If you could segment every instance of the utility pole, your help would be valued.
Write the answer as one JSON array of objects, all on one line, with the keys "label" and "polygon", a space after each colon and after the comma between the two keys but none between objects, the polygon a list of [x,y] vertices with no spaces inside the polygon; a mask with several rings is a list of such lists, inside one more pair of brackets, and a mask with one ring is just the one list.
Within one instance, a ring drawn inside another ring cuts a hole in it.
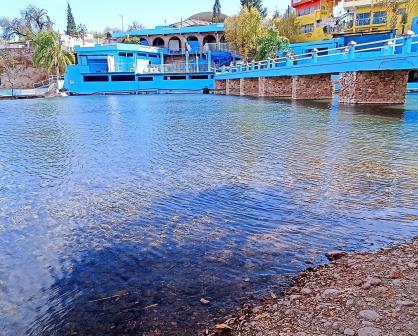
[{"label": "utility pole", "polygon": [[122,27],[122,31],[124,31],[124,17],[122,14],[120,15]]}]

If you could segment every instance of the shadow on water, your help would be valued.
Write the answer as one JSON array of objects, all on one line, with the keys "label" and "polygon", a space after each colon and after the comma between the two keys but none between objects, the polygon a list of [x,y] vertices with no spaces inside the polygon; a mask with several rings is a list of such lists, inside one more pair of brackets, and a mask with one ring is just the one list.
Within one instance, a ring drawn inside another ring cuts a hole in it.
[{"label": "shadow on water", "polygon": [[[135,222],[123,223],[123,235],[127,239],[114,239],[104,248],[87,250],[76,260],[72,260],[70,269],[55,280],[53,285],[44,291],[49,294],[47,309],[37,308],[40,316],[31,326],[27,333],[31,335],[135,335],[146,332],[152,335],[196,335],[196,331],[203,329],[243,304],[254,300],[261,283],[279,295],[288,281],[289,275],[305,267],[303,260],[304,255],[296,255],[287,249],[268,252],[261,249],[263,242],[254,245],[252,230],[264,231],[263,227],[252,227],[251,223],[266,217],[271,200],[265,199],[264,210],[258,210],[258,219],[252,215],[253,209],[243,207],[237,221],[228,210],[233,204],[254,203],[245,186],[227,186],[192,195],[186,192],[173,195],[169,198],[156,200],[151,207],[156,216],[152,218],[153,228],[147,226],[148,218],[139,219]],[[145,239],[138,243],[129,242],[129,238],[139,227],[145,231]],[[269,226],[280,226],[281,221],[270,218]],[[180,211],[185,208],[195,215],[191,218]],[[201,297],[212,302],[208,305],[200,303]],[[256,282],[248,277],[257,273],[259,277]],[[281,269],[282,275],[270,270]],[[162,228],[159,232],[152,231],[156,227]],[[261,293],[256,299],[264,298]],[[239,224],[246,219],[247,224]],[[290,200],[283,199],[282,204]]]}]

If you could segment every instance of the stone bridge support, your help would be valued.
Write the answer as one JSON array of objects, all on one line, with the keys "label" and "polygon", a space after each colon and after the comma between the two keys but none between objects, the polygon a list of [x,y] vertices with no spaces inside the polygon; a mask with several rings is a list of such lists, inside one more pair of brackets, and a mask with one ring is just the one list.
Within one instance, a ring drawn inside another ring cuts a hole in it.
[{"label": "stone bridge support", "polygon": [[240,95],[243,96],[259,96],[259,78],[242,78],[240,84]]},{"label": "stone bridge support", "polygon": [[226,95],[240,95],[241,93],[241,80],[239,79],[229,79],[227,80],[226,81]]},{"label": "stone bridge support", "polygon": [[311,75],[297,76],[293,77],[292,88],[292,99],[303,99],[310,100],[321,99],[325,99],[332,98],[333,94],[333,85],[330,74],[322,74],[318,75]]},{"label": "stone bridge support", "polygon": [[346,72],[341,74],[340,79],[339,99],[340,103],[351,104],[403,104],[406,98],[408,75],[409,71],[401,70],[394,71],[378,71],[356,72]]},{"label": "stone bridge support", "polygon": [[217,94],[226,94],[226,90],[227,80],[216,80],[215,83],[215,88],[214,93]]},{"label": "stone bridge support", "polygon": [[259,81],[259,97],[292,97],[292,77],[269,77],[265,78],[260,76]]}]

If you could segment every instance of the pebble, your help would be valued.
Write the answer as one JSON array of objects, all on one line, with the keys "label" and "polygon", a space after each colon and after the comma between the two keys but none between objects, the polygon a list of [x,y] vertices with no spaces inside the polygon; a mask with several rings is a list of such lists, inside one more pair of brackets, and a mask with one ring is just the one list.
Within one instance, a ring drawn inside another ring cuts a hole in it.
[{"label": "pebble", "polygon": [[398,279],[402,276],[401,275],[400,271],[396,269],[392,269],[389,275],[389,278],[392,279]]},{"label": "pebble", "polygon": [[413,268],[417,268],[418,266],[416,263],[410,262],[409,264],[408,262],[408,267]]},{"label": "pebble", "polygon": [[350,336],[354,336],[355,335],[355,331],[349,328],[346,328],[344,331],[344,335]]},{"label": "pebble", "polygon": [[304,288],[301,290],[301,294],[302,293],[307,295],[312,293],[312,290],[309,288]]},{"label": "pebble", "polygon": [[290,299],[291,302],[301,299],[303,297],[300,295],[291,295],[289,299]]},{"label": "pebble", "polygon": [[324,298],[331,296],[339,292],[338,291],[338,290],[331,288],[329,288],[325,290],[324,291],[321,296]]},{"label": "pebble", "polygon": [[358,336],[380,336],[382,335],[382,331],[380,329],[373,327],[365,327],[358,330]]},{"label": "pebble", "polygon": [[373,286],[377,286],[377,285],[381,284],[382,281],[380,281],[382,280],[376,277],[370,277],[369,279],[368,277],[367,283],[368,283]]},{"label": "pebble", "polygon": [[401,301],[397,301],[396,303],[401,306],[411,307],[415,305],[415,303],[413,301],[409,300],[399,300]]},{"label": "pebble", "polygon": [[201,298],[200,301],[200,303],[204,305],[207,305],[211,302],[210,301],[203,298]]},{"label": "pebble", "polygon": [[366,320],[371,321],[376,321],[380,319],[380,315],[375,311],[371,310],[364,310],[360,311],[359,315]]}]

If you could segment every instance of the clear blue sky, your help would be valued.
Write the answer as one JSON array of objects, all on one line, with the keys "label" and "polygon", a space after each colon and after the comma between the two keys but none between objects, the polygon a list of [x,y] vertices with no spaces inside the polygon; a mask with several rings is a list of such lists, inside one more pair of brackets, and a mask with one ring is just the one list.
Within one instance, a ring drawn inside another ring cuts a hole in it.
[{"label": "clear blue sky", "polygon": [[[125,27],[130,22],[136,20],[148,27],[163,24],[165,20],[169,23],[177,22],[199,12],[206,11],[212,11],[214,0],[122,0],[118,1],[102,0],[69,0],[76,22],[86,24],[89,31],[102,31],[106,26],[113,27],[121,27],[121,22],[120,15],[124,15]],[[52,19],[56,24],[56,28],[61,31],[65,30],[66,18],[66,8],[67,0],[0,0],[0,17],[15,17],[19,15],[19,11],[31,4],[47,10]],[[228,15],[234,14],[238,12],[240,5],[240,0],[221,0],[222,12]],[[264,4],[269,10],[270,15],[277,8],[283,10],[289,5],[291,0],[263,0]]]}]

